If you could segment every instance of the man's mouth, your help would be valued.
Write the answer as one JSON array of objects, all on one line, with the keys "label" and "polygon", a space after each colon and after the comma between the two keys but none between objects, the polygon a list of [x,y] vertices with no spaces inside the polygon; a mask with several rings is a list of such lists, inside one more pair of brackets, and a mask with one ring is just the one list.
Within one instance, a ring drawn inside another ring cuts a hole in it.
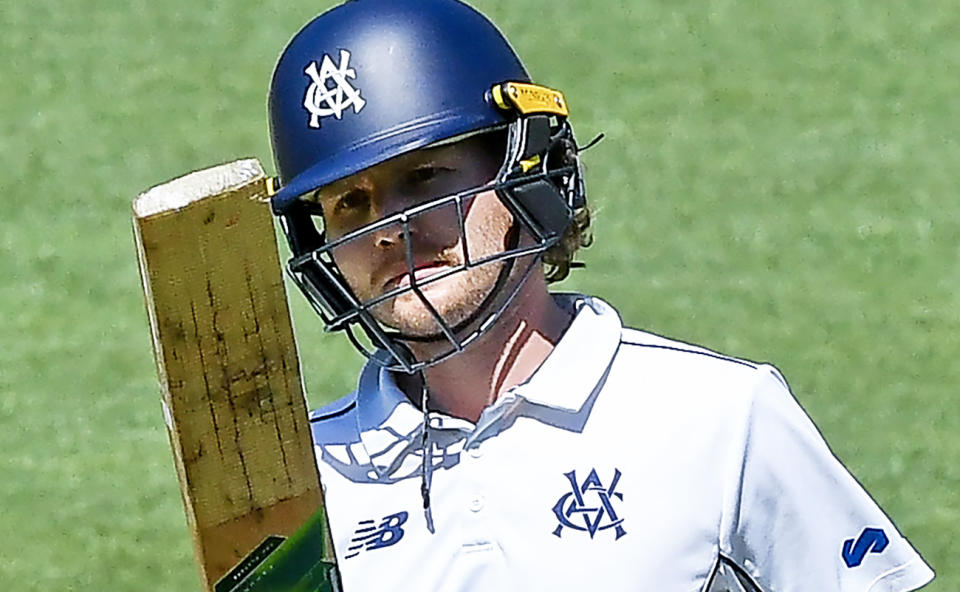
[{"label": "man's mouth", "polygon": [[[427,278],[450,269],[449,265],[439,262],[435,262],[422,265],[416,267],[412,273],[418,284],[424,282]],[[385,284],[385,288],[388,290],[407,287],[411,284],[409,271],[405,270],[403,272],[393,277]]]}]

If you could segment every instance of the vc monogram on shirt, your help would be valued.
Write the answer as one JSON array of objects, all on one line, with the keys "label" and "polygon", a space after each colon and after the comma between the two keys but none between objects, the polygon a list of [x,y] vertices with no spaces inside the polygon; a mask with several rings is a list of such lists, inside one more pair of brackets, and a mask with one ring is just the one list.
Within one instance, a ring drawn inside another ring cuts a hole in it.
[{"label": "vc monogram on shirt", "polygon": [[595,469],[591,469],[589,475],[580,483],[574,470],[564,474],[570,484],[570,491],[562,495],[553,507],[553,511],[559,523],[553,534],[560,538],[564,527],[588,533],[592,540],[597,532],[614,528],[616,541],[627,533],[623,527],[623,518],[619,517],[614,506],[614,501],[623,501],[623,494],[615,490],[622,474],[618,469],[614,469],[614,473],[608,487],[604,486]]},{"label": "vc monogram on shirt", "polygon": [[406,532],[401,528],[408,518],[408,514],[405,510],[397,513],[386,516],[380,520],[378,525],[374,519],[360,521],[348,548],[344,559],[349,559],[358,555],[363,551],[369,551],[393,545],[400,541]]}]

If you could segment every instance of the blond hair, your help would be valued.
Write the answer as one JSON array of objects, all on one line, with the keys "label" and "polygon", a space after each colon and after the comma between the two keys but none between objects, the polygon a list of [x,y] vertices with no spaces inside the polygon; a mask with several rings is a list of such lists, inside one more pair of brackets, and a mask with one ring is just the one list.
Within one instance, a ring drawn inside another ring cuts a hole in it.
[{"label": "blond hair", "polygon": [[559,241],[544,252],[542,260],[545,276],[548,283],[560,281],[567,277],[571,268],[576,266],[573,260],[576,253],[579,249],[589,247],[593,241],[593,235],[590,227],[592,214],[589,208],[585,206],[574,211],[572,221]]}]

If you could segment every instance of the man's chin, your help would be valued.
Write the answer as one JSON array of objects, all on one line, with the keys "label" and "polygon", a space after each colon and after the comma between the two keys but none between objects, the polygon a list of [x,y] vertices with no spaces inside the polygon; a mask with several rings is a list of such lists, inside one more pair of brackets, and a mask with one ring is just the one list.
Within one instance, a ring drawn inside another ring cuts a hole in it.
[{"label": "man's chin", "polygon": [[[465,324],[472,325],[480,308],[484,305],[495,286],[499,269],[493,266],[485,266],[467,275],[447,278],[423,287],[422,294],[440,317],[447,328],[469,331],[470,327],[460,327]],[[416,339],[428,340],[434,338],[445,340],[443,328],[418,294],[409,291],[373,309],[374,317],[381,323],[403,335]]]},{"label": "man's chin", "polygon": [[[431,312],[417,299],[417,303],[397,303],[392,309],[388,315],[376,315],[380,322],[403,335],[420,338],[437,337],[443,337],[443,330]],[[470,317],[469,311],[455,310],[444,308],[437,308],[437,312],[448,328],[454,328]]]},{"label": "man's chin", "polygon": [[[381,323],[404,336],[425,339],[433,338],[444,339],[444,331],[432,313],[416,294],[410,293],[397,298],[389,303],[389,308],[382,306],[374,310],[374,316]],[[461,298],[453,302],[448,299],[436,298],[432,290],[424,290],[425,295],[448,329],[453,329],[473,317],[485,299],[477,295],[468,299]]]}]

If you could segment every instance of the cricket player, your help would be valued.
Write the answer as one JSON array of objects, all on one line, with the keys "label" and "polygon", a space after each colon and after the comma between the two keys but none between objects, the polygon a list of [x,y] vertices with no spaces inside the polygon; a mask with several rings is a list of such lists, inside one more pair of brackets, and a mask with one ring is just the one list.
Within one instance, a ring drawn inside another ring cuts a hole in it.
[{"label": "cricket player", "polygon": [[278,178],[272,199],[293,253],[288,269],[330,330],[343,331],[367,358],[355,392],[312,414],[312,431],[345,590],[498,591],[518,590],[900,592],[917,589],[932,580],[933,572],[832,453],[776,369],[625,327],[613,306],[596,297],[548,292],[548,283],[566,277],[578,248],[588,245],[590,216],[568,106],[562,92],[535,84],[505,38],[484,16],[457,0],[352,0],[321,15],[295,35],[278,60],[269,91],[269,114]]}]

